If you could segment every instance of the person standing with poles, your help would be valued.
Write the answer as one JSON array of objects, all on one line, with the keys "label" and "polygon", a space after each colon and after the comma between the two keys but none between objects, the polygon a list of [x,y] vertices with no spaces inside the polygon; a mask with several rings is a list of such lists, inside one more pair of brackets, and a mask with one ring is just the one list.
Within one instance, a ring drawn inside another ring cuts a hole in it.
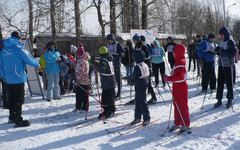
[{"label": "person standing with poles", "polygon": [[224,87],[224,83],[226,83],[227,89],[227,96],[226,96],[228,100],[226,107],[227,108],[228,108],[232,107],[233,91],[233,76],[234,58],[237,52],[236,45],[233,40],[233,39],[230,38],[230,34],[228,28],[224,27],[222,27],[219,31],[220,37],[222,40],[219,45],[215,50],[219,56],[218,62],[219,66],[218,71],[218,80],[217,93],[216,97],[218,101],[214,106],[214,108],[217,108],[221,106],[222,104],[222,100]]},{"label": "person standing with poles", "polygon": [[4,47],[1,51],[0,56],[0,71],[1,75],[6,82],[7,84],[9,95],[9,119],[8,123],[15,123],[15,127],[23,127],[30,126],[30,122],[27,120],[23,120],[22,113],[22,106],[24,103],[25,87],[25,83],[27,80],[26,68],[26,64],[30,65],[34,67],[39,67],[40,69],[40,66],[37,60],[33,58],[33,56],[24,48],[22,43],[21,42],[21,37],[18,32],[15,31],[11,33],[11,37],[5,40],[4,41]]},{"label": "person standing with poles", "polygon": [[168,37],[167,39],[167,43],[164,49],[165,49],[165,52],[168,52],[168,61],[170,64],[170,65],[172,69],[175,63],[175,60],[173,54],[174,50],[174,46],[177,44],[173,42],[173,38],[172,37]]},{"label": "person standing with poles", "polygon": [[194,65],[193,73],[195,71],[196,67],[195,59],[196,51],[196,47],[192,39],[191,39],[188,46],[187,50],[188,58],[189,56],[189,61],[188,72],[190,71],[191,65],[192,60]]},{"label": "person standing with poles", "polygon": [[[172,93],[172,99],[174,106],[174,125],[170,128],[169,132],[172,132],[177,129],[181,127],[180,132],[181,133],[189,130],[190,122],[190,118],[188,104],[188,92],[187,75],[186,63],[185,54],[185,47],[183,44],[179,44],[174,47],[175,63],[173,67],[171,76],[164,76],[164,79],[167,83]],[[168,81],[169,81],[173,82],[173,86],[172,91],[169,85]]]},{"label": "person standing with poles", "polygon": [[114,91],[114,98],[117,99],[121,99],[121,90],[122,86],[121,75],[121,59],[124,55],[124,49],[120,43],[116,42],[116,40],[113,34],[108,34],[107,37],[108,44],[107,47],[108,51],[113,57],[113,61],[114,71],[116,79],[116,80],[118,87],[117,95],[116,96]]},{"label": "person standing with poles", "polygon": [[216,88],[216,83],[215,66],[215,54],[214,52],[216,45],[214,42],[215,38],[215,35],[211,33],[204,41],[200,43],[197,54],[198,54],[199,58],[201,59],[203,63],[202,72],[202,92],[205,93],[207,92],[207,90],[209,82],[210,82],[210,86],[211,92],[215,92],[214,91]]},{"label": "person standing with poles", "polygon": [[99,53],[101,57],[99,62],[93,60],[92,64],[94,64],[94,66],[100,74],[101,79],[102,95],[102,103],[104,111],[103,113],[99,114],[98,118],[100,119],[104,117],[106,119],[111,117],[114,116],[115,110],[116,110],[115,105],[114,96],[115,82],[116,84],[115,77],[113,63],[113,57],[109,54],[108,49],[104,46],[103,46],[99,48]]}]

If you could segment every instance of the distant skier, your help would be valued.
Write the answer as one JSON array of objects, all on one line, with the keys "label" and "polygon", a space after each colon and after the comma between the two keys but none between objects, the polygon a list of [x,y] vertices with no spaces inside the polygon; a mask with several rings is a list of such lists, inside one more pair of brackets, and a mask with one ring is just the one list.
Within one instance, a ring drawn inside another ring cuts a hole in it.
[{"label": "distant skier", "polygon": [[189,42],[188,49],[187,47],[187,52],[189,60],[188,72],[189,71],[190,71],[191,66],[191,62],[193,61],[194,67],[193,71],[195,71],[196,67],[195,54],[196,56],[196,46],[193,41],[192,38]]},{"label": "distant skier", "polygon": [[168,61],[170,64],[171,68],[173,68],[175,62],[173,53],[174,51],[174,46],[177,44],[173,42],[173,38],[171,36],[167,38],[167,45],[166,43],[164,50],[165,48],[165,52],[168,52]]},{"label": "distant skier", "polygon": [[137,50],[135,51],[134,52],[134,59],[136,63],[136,65],[134,69],[134,77],[131,84],[135,85],[135,101],[136,103],[135,108],[135,112],[134,119],[131,123],[131,124],[135,124],[140,122],[141,121],[141,117],[143,114],[143,120],[144,120],[142,124],[146,126],[149,122],[150,124],[150,114],[148,108],[148,106],[146,100],[146,90],[148,85],[149,79],[150,74],[148,65],[145,62],[144,64],[145,57],[145,53],[141,50]]},{"label": "distant skier", "polygon": [[201,41],[201,36],[200,35],[196,35],[196,40],[194,44],[195,44],[196,48],[195,56],[197,68],[197,76],[200,76],[201,72],[202,64],[200,59],[199,58],[197,53],[198,51],[199,44],[200,44],[202,40]]},{"label": "distant skier", "polygon": [[36,67],[40,67],[38,61],[34,59],[32,55],[24,48],[22,43],[21,42],[21,37],[18,32],[15,31],[11,33],[11,37],[5,40],[4,41],[4,47],[1,52],[0,55],[0,71],[1,75],[3,78],[7,83],[9,94],[9,99],[8,97],[9,103],[9,123],[15,123],[17,128],[18,127],[22,127],[29,126],[30,122],[27,120],[23,120],[22,113],[22,106],[24,103],[25,87],[25,83],[27,80],[26,68],[26,64]]},{"label": "distant skier", "polygon": [[202,61],[203,65],[202,70],[202,92],[207,92],[207,90],[209,82],[210,82],[210,87],[212,93],[216,88],[216,83],[215,66],[215,52],[214,52],[216,45],[214,42],[215,38],[215,35],[211,33],[205,40],[200,43],[197,54]]},{"label": "distant skier", "polygon": [[125,52],[124,53],[124,49],[120,43],[116,42],[116,40],[113,34],[108,34],[107,37],[108,44],[107,47],[108,51],[113,57],[113,63],[114,69],[116,80],[118,87],[117,95],[114,94],[115,99],[121,99],[121,90],[122,86],[121,75],[121,57],[123,57]]},{"label": "distant skier", "polygon": [[219,56],[218,63],[219,64],[218,71],[218,80],[217,93],[216,97],[218,100],[218,101],[214,106],[214,108],[220,107],[222,104],[223,93],[224,87],[224,83],[226,83],[227,89],[227,94],[226,96],[228,100],[228,102],[226,106],[226,108],[230,108],[232,106],[233,92],[233,77],[234,57],[235,57],[237,50],[236,45],[233,40],[233,39],[230,38],[230,34],[228,28],[224,27],[222,27],[219,31],[220,37],[222,40],[219,45],[215,50]]},{"label": "distant skier", "polygon": [[[114,116],[115,110],[116,110],[115,105],[114,97],[115,89],[114,91],[115,85],[115,77],[113,63],[113,57],[109,54],[108,49],[104,46],[103,46],[99,48],[99,53],[101,57],[99,62],[93,60],[93,62],[92,62],[97,70],[100,74],[101,79],[102,95],[102,103],[104,111],[103,113],[104,117],[104,118],[108,118]],[[98,118],[100,119],[102,118],[102,114],[99,114]]]},{"label": "distant skier", "polygon": [[172,131],[177,129],[181,127],[180,132],[183,132],[188,130],[190,125],[190,118],[188,104],[188,85],[186,80],[187,80],[186,60],[184,54],[185,56],[185,46],[181,44],[179,44],[174,47],[175,63],[172,70],[171,76],[164,76],[164,80],[167,82],[169,81],[173,82],[172,94],[173,94],[174,114],[174,125],[171,127],[170,131]]}]

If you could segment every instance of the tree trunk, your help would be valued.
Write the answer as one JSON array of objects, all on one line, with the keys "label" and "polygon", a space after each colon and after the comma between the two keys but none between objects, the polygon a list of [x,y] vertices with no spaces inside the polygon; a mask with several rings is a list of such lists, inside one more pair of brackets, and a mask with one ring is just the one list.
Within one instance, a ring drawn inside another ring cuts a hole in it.
[{"label": "tree trunk", "polygon": [[3,38],[2,33],[2,29],[0,24],[0,40],[4,39]]},{"label": "tree trunk", "polygon": [[110,0],[110,33],[114,34],[116,38],[116,10],[115,6],[116,6],[115,0]]},{"label": "tree trunk", "polygon": [[32,47],[33,41],[33,7],[32,0],[28,0],[29,10],[29,37],[31,45]]},{"label": "tree trunk", "polygon": [[54,4],[55,0],[50,0],[50,12],[51,22],[52,36],[52,40],[55,41],[56,41],[57,37],[56,36],[56,32],[55,17],[55,5]]},{"label": "tree trunk", "polygon": [[147,0],[142,0],[142,29],[147,29],[148,24],[147,21],[147,15],[148,17],[147,13],[148,9],[147,8]]},{"label": "tree trunk", "polygon": [[138,0],[131,0],[131,8],[132,6],[131,11],[131,16],[130,14],[131,18],[131,25],[130,29],[139,29],[140,27],[139,17],[138,8]]},{"label": "tree trunk", "polygon": [[75,0],[74,4],[75,10],[75,18],[76,32],[76,45],[78,46],[80,44],[81,38],[81,30],[80,26],[81,22],[80,16],[79,1],[80,0]]}]

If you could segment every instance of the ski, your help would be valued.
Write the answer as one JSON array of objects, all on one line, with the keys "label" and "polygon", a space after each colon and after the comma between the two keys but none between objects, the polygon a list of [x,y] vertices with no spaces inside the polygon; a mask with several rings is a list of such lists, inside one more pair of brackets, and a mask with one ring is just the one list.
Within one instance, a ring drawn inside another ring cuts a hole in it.
[{"label": "ski", "polygon": [[137,130],[138,130],[147,126],[156,122],[160,120],[161,119],[157,119],[157,120],[152,121],[148,124],[144,126],[144,125],[137,126],[137,127],[132,129],[125,132],[119,132],[118,130],[119,135],[125,135]]},{"label": "ski", "polygon": [[[96,117],[93,118],[88,120],[85,120],[70,126],[71,127],[72,126],[76,126],[81,124],[86,123],[86,124],[76,127],[76,129],[85,127],[93,124],[99,122],[103,120],[101,119],[99,119]],[[128,112],[119,112],[121,113],[117,113],[113,116],[105,119],[105,120],[119,116],[124,114]]]},{"label": "ski", "polygon": [[117,132],[121,130],[123,130],[127,128],[131,127],[142,122],[141,120],[141,122],[134,124],[133,125],[128,123],[129,124],[125,124],[124,126],[113,130],[105,129],[108,133],[112,133]]}]

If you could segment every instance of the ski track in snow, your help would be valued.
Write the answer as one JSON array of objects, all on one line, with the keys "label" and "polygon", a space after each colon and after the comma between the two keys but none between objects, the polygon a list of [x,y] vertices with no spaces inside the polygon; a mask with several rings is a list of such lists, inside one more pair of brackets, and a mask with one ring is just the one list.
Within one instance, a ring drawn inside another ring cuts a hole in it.
[{"label": "ski track in snow", "polygon": [[[75,94],[71,93],[64,95],[61,100],[55,100],[48,102],[39,97],[30,97],[29,93],[26,93],[25,102],[23,106],[23,117],[31,122],[31,126],[23,128],[14,128],[12,124],[8,124],[8,110],[1,109],[0,118],[0,140],[1,150],[16,150],[29,149],[34,150],[57,149],[79,149],[77,150],[88,149],[94,150],[103,149],[105,150],[120,149],[126,150],[131,149],[151,150],[156,149],[173,149],[180,150],[184,149],[195,150],[238,150],[240,146],[240,114],[239,116],[240,107],[239,98],[235,98],[234,111],[224,108],[227,101],[225,97],[226,93],[226,88],[225,88],[222,108],[216,109],[205,113],[199,114],[201,112],[211,108],[216,102],[216,93],[213,94],[211,99],[208,99],[210,93],[207,94],[204,105],[204,109],[200,109],[202,105],[204,94],[189,99],[189,107],[191,116],[191,126],[194,126],[191,134],[183,135],[178,136],[161,145],[156,144],[168,138],[174,134],[166,133],[162,138],[160,135],[167,131],[169,113],[171,102],[171,94],[168,89],[164,92],[163,88],[159,87],[161,93],[167,104],[162,103],[158,103],[154,105],[149,105],[151,120],[160,119],[162,120],[126,135],[120,135],[116,132],[109,134],[105,129],[113,130],[131,122],[134,118],[134,106],[128,106],[122,105],[116,106],[116,112],[128,112],[120,116],[107,120],[105,125],[102,121],[82,128],[75,128],[79,126],[67,127],[69,125],[85,119],[85,112],[77,114],[71,113],[75,105]],[[198,80],[192,79],[193,73],[189,72],[188,76],[189,92],[190,97],[201,91],[201,85],[198,90]],[[90,105],[88,114],[88,118],[96,116],[100,113],[100,105],[90,96]],[[122,96],[121,100],[116,101],[116,104],[124,104],[130,100],[129,86],[123,80]],[[158,102],[162,101],[156,89],[154,90],[158,98]],[[97,98],[95,84],[93,95]],[[172,113],[170,125],[173,125],[173,111]],[[125,68],[122,66],[122,73],[125,77]],[[237,85],[239,85],[239,76],[237,80]],[[124,132],[133,127],[123,130]],[[168,74],[168,69],[166,68],[166,74]],[[238,93],[234,89],[235,95]],[[236,68],[240,68],[238,64]],[[216,73],[217,75],[217,66]]]}]

